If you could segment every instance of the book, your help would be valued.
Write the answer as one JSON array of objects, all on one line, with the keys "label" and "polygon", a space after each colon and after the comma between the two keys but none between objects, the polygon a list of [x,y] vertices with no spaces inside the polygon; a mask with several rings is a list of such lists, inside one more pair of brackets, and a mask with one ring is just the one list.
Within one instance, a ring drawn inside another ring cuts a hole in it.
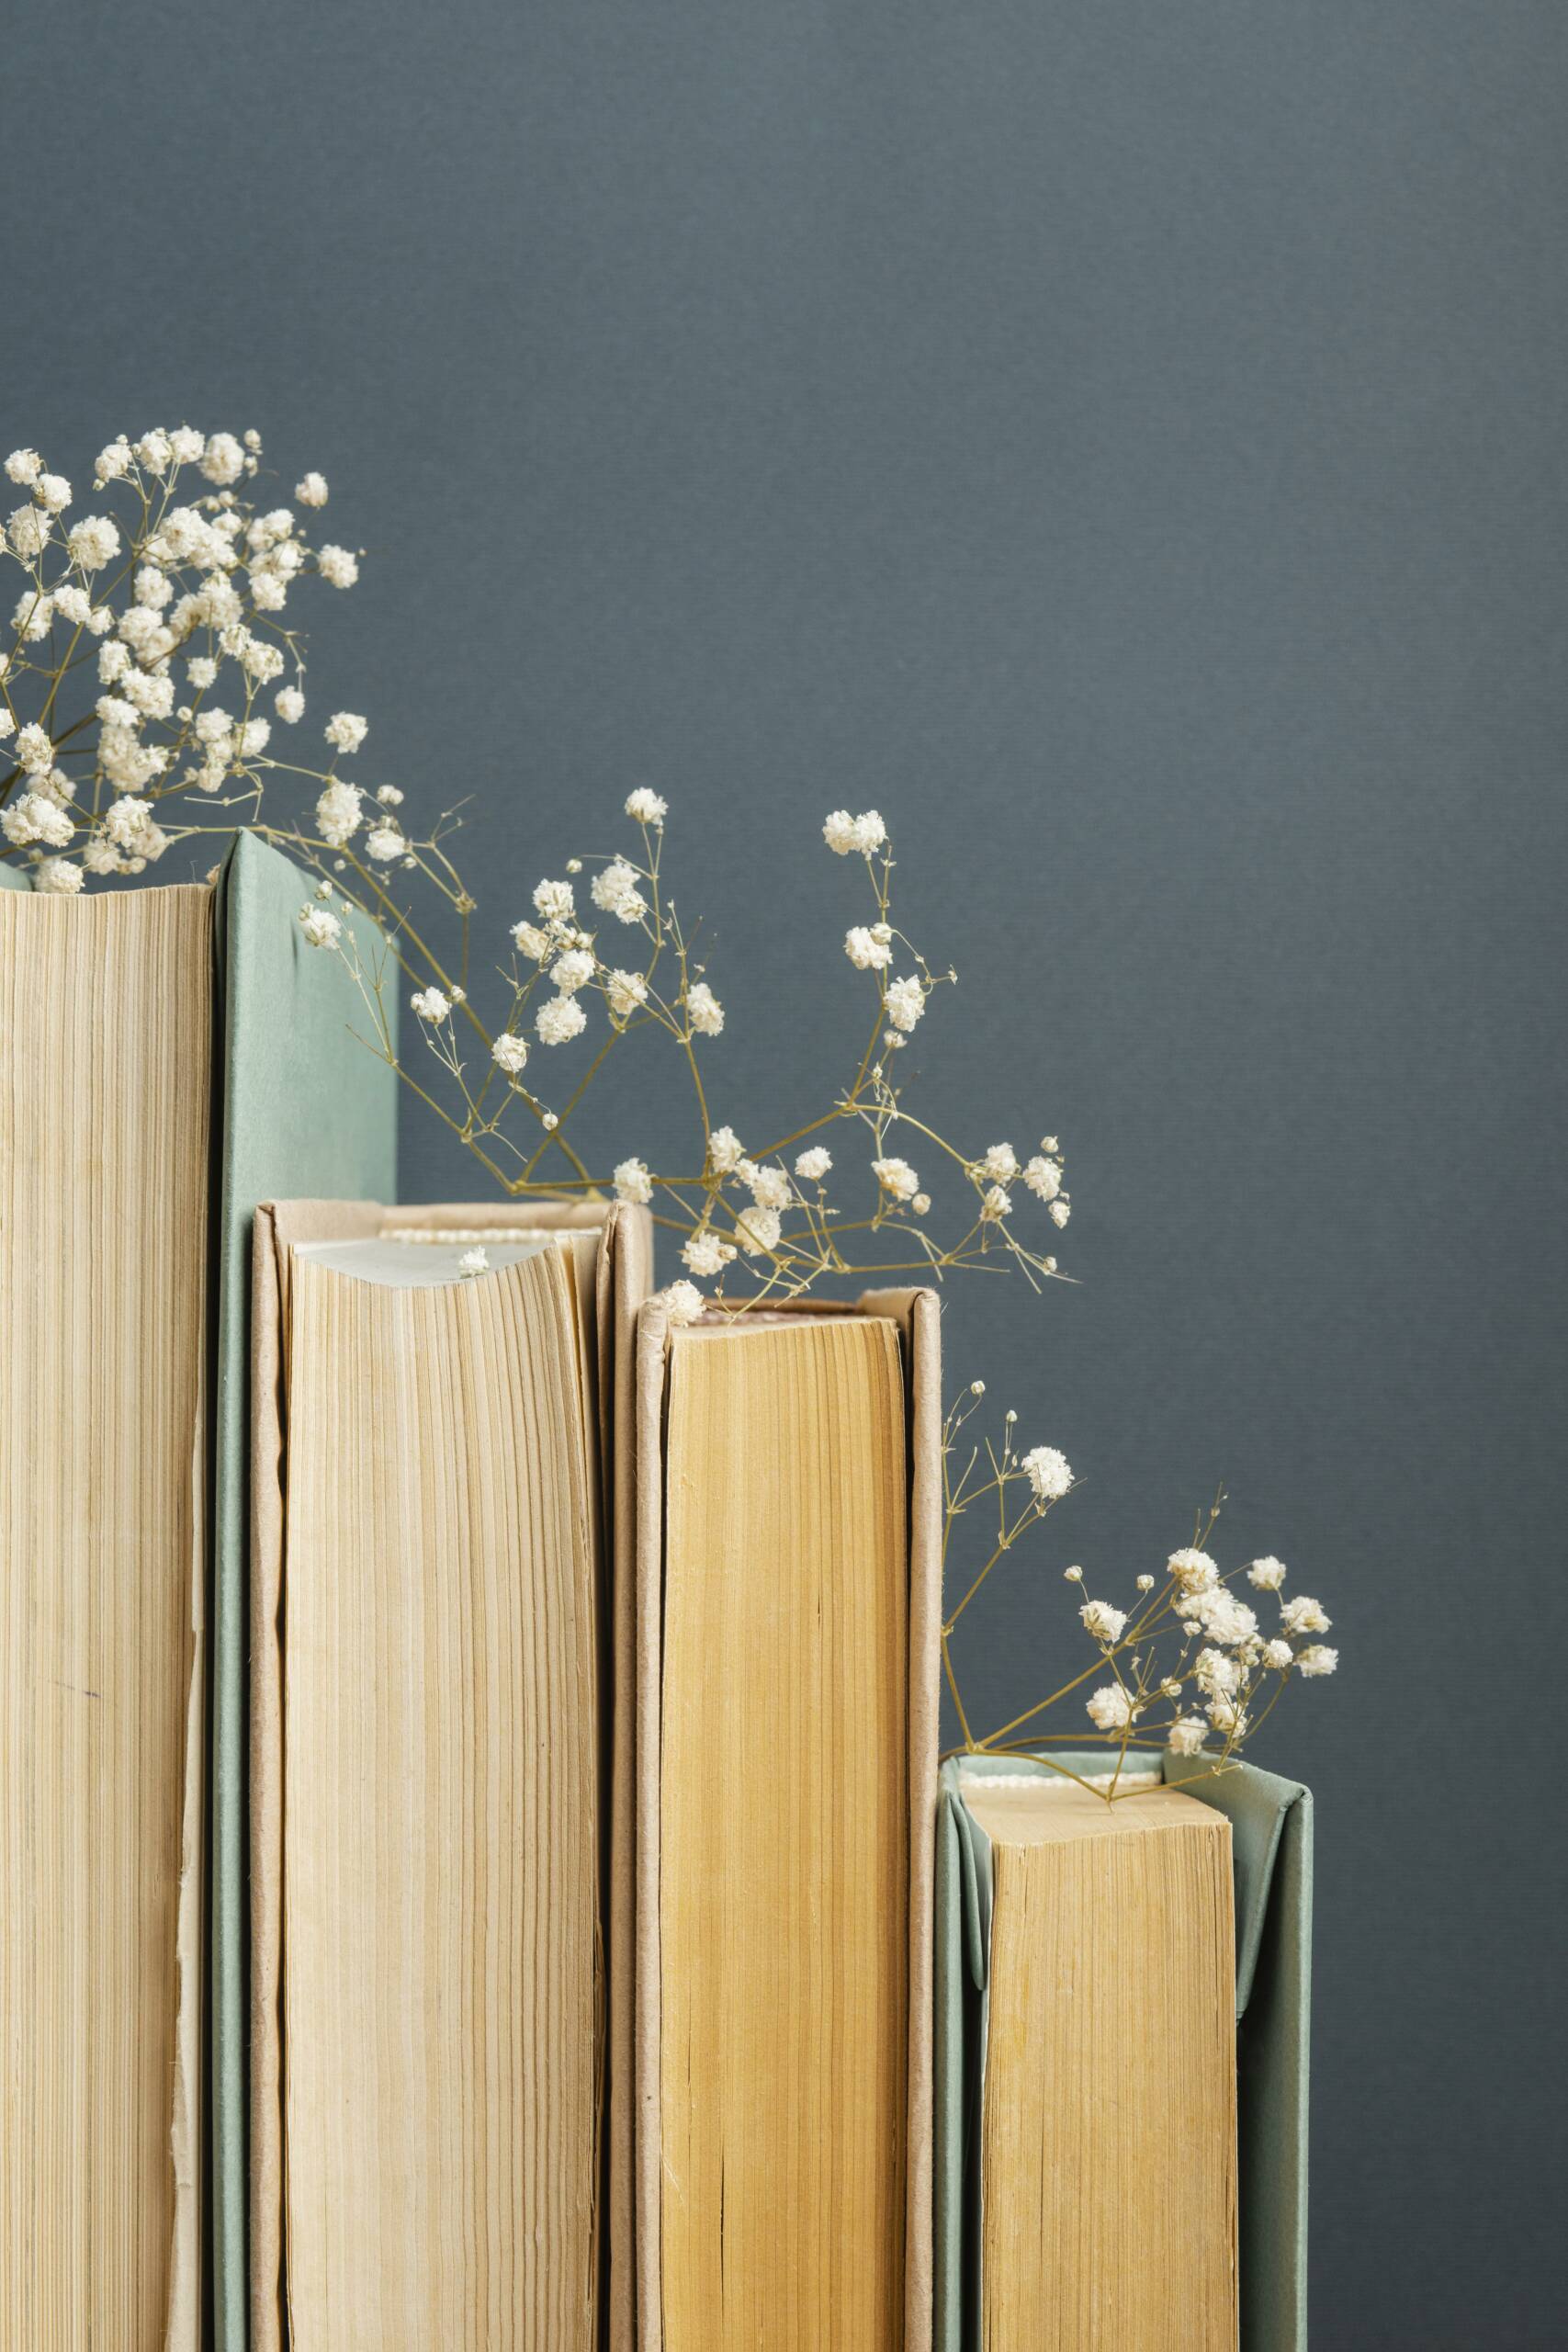
[{"label": "book", "polygon": [[[1044,1764],[1025,1758],[955,1758],[942,1768],[937,1884],[936,2352],[1061,2344],[1085,2347],[1172,2340],[1255,2352],[1304,2352],[1305,2110],[1311,1819],[1307,1792],[1245,1764],[1165,1756],[1137,1761],[1153,1785],[1108,1807]],[[1076,1773],[1103,1772],[1102,1753],[1058,1756]]]},{"label": "book", "polygon": [[[222,2179],[205,1960],[225,1812],[238,1792],[231,1693],[240,1653],[216,1646],[236,1599],[220,1523],[235,1500],[220,1429],[244,1410],[232,1387],[223,1245],[245,1216],[243,1173],[259,1153],[284,1170],[390,1173],[393,1079],[348,1036],[353,990],[345,974],[305,947],[294,917],[309,887],[288,861],[245,836],[210,886],[188,885],[62,898],[31,893],[8,868],[0,906],[0,1872],[8,1917],[0,1949],[0,2342],[45,2346],[102,2341],[139,2352],[192,2352],[200,2338]],[[289,1107],[258,1100],[241,1074],[259,1067],[286,1080]],[[331,1121],[331,1146],[294,1151],[299,1130]],[[229,1883],[226,1917],[239,1912],[239,1881]]]},{"label": "book", "polygon": [[654,2352],[925,2351],[930,2333],[931,1914],[936,1758],[940,1435],[935,1299],[919,1293],[872,1297],[856,1309],[710,1314],[672,1331],[658,1300],[644,1311],[638,1342],[637,1832],[637,1878],[635,2271],[638,2346]]},{"label": "book", "polygon": [[253,1592],[253,2343],[262,2352],[288,2340],[328,2352],[419,2352],[434,2342],[595,2352],[607,2300],[604,2209],[609,2192],[610,2003],[615,1954],[615,1560],[606,1534],[619,1334],[646,1283],[647,1220],[620,1208],[382,1208],[367,1203],[288,1203],[265,1206],[256,1227],[254,1575]]}]

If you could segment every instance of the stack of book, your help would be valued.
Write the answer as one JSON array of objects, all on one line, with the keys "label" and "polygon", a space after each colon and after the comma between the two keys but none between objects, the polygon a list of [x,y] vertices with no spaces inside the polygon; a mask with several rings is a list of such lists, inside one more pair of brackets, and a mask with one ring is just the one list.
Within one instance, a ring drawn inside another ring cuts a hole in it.
[{"label": "stack of book", "polygon": [[1307,1853],[1305,1793],[1244,1768],[1105,1808],[1040,1766],[937,1765],[942,1462],[937,1303],[922,1291],[670,1325],[638,1209],[395,1204],[395,1071],[355,1041],[348,976],[299,937],[299,874],[247,836],[215,885],[62,899],[0,893],[0,2344],[39,2352],[1003,2352],[1003,2347],[1294,2347],[1302,2335]]}]

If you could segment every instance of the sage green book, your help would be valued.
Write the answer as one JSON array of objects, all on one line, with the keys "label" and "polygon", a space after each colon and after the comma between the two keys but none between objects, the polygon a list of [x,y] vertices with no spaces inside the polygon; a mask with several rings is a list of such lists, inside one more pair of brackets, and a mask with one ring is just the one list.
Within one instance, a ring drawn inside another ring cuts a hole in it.
[{"label": "sage green book", "polygon": [[[54,1825],[30,1898],[45,1922],[9,1974],[9,2109],[34,2131],[0,2228],[0,2335],[32,2342],[44,2308],[67,2333],[193,2352],[244,2352],[247,2335],[248,1722],[251,1232],[257,1203],[279,1194],[394,1199],[397,1072],[353,1034],[371,1027],[357,985],[340,959],[308,945],[298,919],[315,880],[253,835],[240,834],[209,888],[184,885],[31,901],[38,919],[7,922],[4,983],[14,1042],[40,991],[69,1002],[68,1067],[0,1054],[9,1185],[52,1238],[6,1261],[13,1363],[32,1349],[45,1397],[74,1380],[110,1418],[92,1477],[67,1508],[47,1478],[10,1481],[11,1520],[31,1548],[6,1560],[13,1631],[31,1625],[27,1579],[43,1566],[51,1614],[33,1634],[39,1658],[92,1654],[96,1689],[60,1683],[98,1711],[63,1722],[11,1708],[12,1749]],[[73,2051],[101,2034],[96,2107],[60,2094]],[[169,2177],[151,2182],[118,2154],[156,2136],[169,2150]],[[77,1923],[84,1960],[51,1978],[65,1916]],[[125,1987],[155,1983],[167,2007],[124,2015]],[[386,949],[368,922],[349,920],[370,969]],[[81,1270],[97,1266],[116,1289],[99,1315]],[[30,1396],[26,1377],[10,1381],[11,1447]],[[0,865],[0,892],[28,894],[28,869]],[[135,1443],[126,1427],[119,1377],[137,1378]],[[140,1217],[143,1229],[129,1266],[118,1241]],[[70,1150],[72,1088],[87,1148]],[[98,1709],[107,1677],[119,1703]]]},{"label": "sage green book", "polygon": [[[211,2154],[212,2256],[217,2352],[243,2352],[247,2341],[248,1824],[247,1703],[251,1238],[256,1204],[278,1197],[395,1200],[397,1073],[363,1041],[370,1024],[357,989],[342,962],[305,943],[297,916],[314,888],[311,877],[253,835],[239,835],[220,876],[217,910],[217,1083],[222,1110],[215,1194],[216,1368],[213,1414],[212,1722],[210,1810],[210,2075],[208,2108]],[[367,967],[386,949],[367,919],[351,918]],[[389,986],[385,1004],[395,1040],[398,989]]]},{"label": "sage green book", "polygon": [[[1305,2352],[1308,2080],[1312,1843],[1312,1798],[1303,1786],[1239,1762],[1216,1774],[1211,1758],[1159,1758],[1162,1779],[1225,1815],[1230,1824],[1235,1880],[1240,2352]],[[979,2267],[981,2098],[986,2065],[992,1891],[990,1844],[964,1801],[964,1777],[1051,1777],[1049,1767],[1022,1758],[965,1758],[948,1761],[942,1770],[938,1820],[935,2060],[935,2352],[978,2352],[983,2340]],[[1063,1754],[1058,1760],[1077,1773],[1104,1770],[1103,1752]]]}]

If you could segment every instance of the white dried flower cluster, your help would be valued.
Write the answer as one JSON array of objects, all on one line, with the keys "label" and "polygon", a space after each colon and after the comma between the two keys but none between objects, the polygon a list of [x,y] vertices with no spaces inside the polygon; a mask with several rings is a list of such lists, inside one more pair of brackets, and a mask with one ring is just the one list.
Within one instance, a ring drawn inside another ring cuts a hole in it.
[{"label": "white dried flower cluster", "polygon": [[[943,1430],[943,1582],[949,1588],[954,1534],[967,1513],[983,1503],[988,1532],[987,1555],[944,1618],[941,1640],[948,1682],[958,1710],[965,1752],[994,1756],[1030,1755],[1052,1762],[1051,1746],[1097,1737],[1117,1751],[1114,1770],[1096,1792],[1115,1800],[1129,1747],[1166,1747],[1180,1757],[1208,1755],[1222,1770],[1261,1724],[1292,1678],[1320,1679],[1337,1670],[1338,1652],[1304,1637],[1328,1631],[1330,1620],[1315,1598],[1280,1599],[1279,1631],[1265,1632],[1254,1607],[1242,1598],[1204,1544],[1217,1521],[1224,1498],[1217,1498],[1197,1541],[1169,1555],[1163,1577],[1144,1571],[1134,1579],[1134,1596],[1125,1609],[1104,1598],[1085,1596],[1077,1603],[1077,1619],[1112,1676],[1081,1695],[1095,1668],[1081,1672],[995,1732],[977,1739],[964,1708],[951,1644],[958,1622],[993,1569],[1076,1483],[1064,1455],[1045,1445],[1020,1453],[1014,1441],[1015,1413],[1006,1414],[1000,1437],[976,1442],[968,1428],[986,1388],[977,1381],[951,1407]],[[1054,1734],[1040,1719],[1077,1693],[1092,1733]],[[1287,1578],[1284,1565],[1271,1556],[1253,1562],[1245,1572],[1257,1591],[1280,1593]],[[1008,1148],[998,1145],[976,1163],[1002,1177]],[[1082,1593],[1086,1572],[1076,1563],[1061,1572],[1068,1585]]]},{"label": "white dried flower cluster", "polygon": [[[3,469],[21,498],[0,520],[0,566],[14,566],[21,594],[10,604],[11,642],[0,633],[0,730],[17,736],[9,775],[0,754],[0,856],[31,865],[34,886],[60,893],[144,872],[178,842],[260,821],[261,800],[277,764],[266,755],[273,717],[292,726],[304,715],[302,642],[290,604],[309,580],[348,587],[358,575],[352,550],[314,544],[296,506],[263,506],[253,490],[262,458],[260,435],[180,427],[113,436],[99,452],[85,499],[32,447],[13,450]],[[308,836],[292,808],[282,831],[341,854],[360,831],[364,816],[355,789],[290,763],[293,774],[319,786],[317,831]],[[367,838],[370,855],[385,865],[412,854],[400,827],[384,812]],[[338,711],[324,729],[331,753],[358,752],[368,730],[363,717]],[[327,483],[312,472],[298,484],[297,507],[321,507]],[[54,813],[24,805],[42,790]]]},{"label": "white dried flower cluster", "polygon": [[[674,1226],[687,1274],[719,1285],[739,1263],[762,1297],[798,1295],[824,1277],[946,1272],[1004,1253],[1035,1283],[1056,1273],[1056,1260],[1010,1226],[1016,1181],[1055,1211],[1066,1204],[1055,1137],[1025,1169],[1010,1144],[962,1152],[903,1109],[902,1053],[943,981],[898,927],[891,904],[893,847],[881,813],[834,811],[823,828],[830,848],[863,861],[873,904],[846,934],[850,961],[871,978],[874,1019],[848,1082],[835,1087],[818,1114],[749,1155],[732,1126],[712,1114],[707,1056],[728,1031],[726,1005],[695,954],[663,874],[669,802],[645,785],[625,797],[634,845],[564,859],[511,925],[510,991],[492,1027],[452,989],[449,974],[470,969],[469,920],[475,905],[434,838],[416,861],[461,921],[461,947],[438,961],[423,945],[420,926],[379,876],[382,861],[409,864],[393,786],[373,791],[333,769],[316,792],[312,834],[289,840],[350,901],[376,916],[411,982],[420,1035],[455,1099],[449,1110],[430,1086],[421,1090],[507,1191],[515,1195],[614,1192]],[[576,1153],[570,1125],[583,1096],[623,1038],[660,1034],[701,1120],[701,1150],[685,1169],[655,1169],[646,1153],[625,1149],[612,1173],[595,1179]],[[933,1159],[965,1204],[966,1223],[954,1238],[935,1238],[939,1193],[900,1143],[918,1131],[928,1174]],[[357,754],[369,729],[357,713],[335,712],[325,738],[339,759]],[[346,938],[340,945],[375,1013],[379,989]],[[550,1076],[519,1082],[536,1039]],[[556,1053],[565,1078],[563,1108],[550,1106]],[[398,1058],[385,1016],[378,1031],[389,1059]],[[292,700],[276,714],[295,724]]]}]

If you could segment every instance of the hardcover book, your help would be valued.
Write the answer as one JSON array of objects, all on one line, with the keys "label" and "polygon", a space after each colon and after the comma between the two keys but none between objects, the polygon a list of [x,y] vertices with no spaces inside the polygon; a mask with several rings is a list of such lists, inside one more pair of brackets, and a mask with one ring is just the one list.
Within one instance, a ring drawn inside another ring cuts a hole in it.
[{"label": "hardcover book", "polygon": [[637,1642],[637,2012],[634,2255],[638,2352],[927,2352],[931,2323],[931,1960],[940,1561],[940,1384],[935,1298],[916,1292],[871,1296],[853,1307],[708,1316],[672,1330],[658,1300],[643,1313],[638,1339]]},{"label": "hardcover book", "polygon": [[626,1333],[647,1281],[647,1220],[602,1206],[385,1209],[367,1204],[299,1201],[263,1208],[256,1228],[253,1639],[253,2342],[263,2352],[288,2341],[335,2352],[488,2343],[525,2352],[595,2352],[606,2301],[607,2104],[626,2097],[615,2065],[616,1879],[629,1876],[617,1843],[615,1549],[608,1540],[616,1400],[630,1396]]},{"label": "hardcover book", "polygon": [[[98,2340],[132,2352],[196,2352],[214,2254],[219,2316],[243,2277],[243,2211],[223,2157],[243,2140],[238,2076],[243,1861],[232,1835],[242,1800],[243,1507],[235,1487],[246,1409],[233,1265],[244,1249],[257,1170],[291,1182],[391,1180],[394,1080],[348,1033],[357,1000],[344,970],[306,947],[295,917],[310,885],[282,856],[242,835],[213,886],[175,886],[64,899],[0,876],[0,1871],[9,1921],[0,1946],[0,2341],[43,2347]],[[210,2011],[207,1997],[208,1917],[213,1932]]]},{"label": "hardcover book", "polygon": [[[936,2352],[1061,2343],[1088,2347],[1151,2341],[1149,2310],[1184,2344],[1230,2346],[1247,2352],[1305,2352],[1305,2198],[1312,1804],[1306,1790],[1247,1765],[1164,1755],[1152,1765],[1164,1783],[1109,1807],[1029,1759],[958,1758],[943,1766],[938,1848],[936,1984]],[[1078,1774],[1103,1770],[1103,1754],[1066,1754],[1058,1759]]]}]

